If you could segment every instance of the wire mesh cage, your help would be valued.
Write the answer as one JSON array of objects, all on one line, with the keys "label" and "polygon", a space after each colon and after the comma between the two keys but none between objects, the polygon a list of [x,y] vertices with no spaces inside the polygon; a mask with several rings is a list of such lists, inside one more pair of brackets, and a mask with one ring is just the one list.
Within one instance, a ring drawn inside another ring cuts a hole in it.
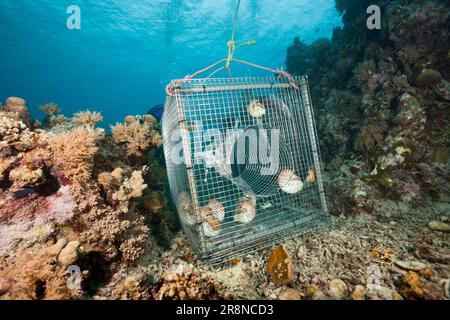
[{"label": "wire mesh cage", "polygon": [[167,98],[162,123],[165,153],[170,187],[184,231],[201,258],[212,264],[217,264],[279,242],[310,230],[328,218],[327,205],[322,181],[317,136],[310,98],[307,77],[292,78],[299,88],[294,88],[288,79],[271,77],[247,78],[219,78],[176,80],[171,82],[172,94]]}]

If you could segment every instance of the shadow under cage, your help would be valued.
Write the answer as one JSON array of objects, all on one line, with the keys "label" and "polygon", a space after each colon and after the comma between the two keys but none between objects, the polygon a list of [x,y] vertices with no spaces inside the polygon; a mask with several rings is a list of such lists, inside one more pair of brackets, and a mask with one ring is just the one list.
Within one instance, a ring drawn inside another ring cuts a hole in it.
[{"label": "shadow under cage", "polygon": [[311,230],[329,217],[320,168],[320,155],[307,78],[303,77],[293,77],[299,88],[294,88],[286,78],[265,77],[245,78],[219,78],[176,80],[171,82],[173,94],[167,97],[162,124],[164,148],[171,191],[184,231],[202,260],[212,264],[219,264],[228,260],[283,241],[289,238]]}]

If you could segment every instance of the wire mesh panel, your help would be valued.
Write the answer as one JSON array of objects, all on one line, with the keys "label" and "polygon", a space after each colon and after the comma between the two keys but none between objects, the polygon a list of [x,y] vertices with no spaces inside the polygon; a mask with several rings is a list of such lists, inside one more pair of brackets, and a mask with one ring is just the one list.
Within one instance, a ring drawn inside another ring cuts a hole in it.
[{"label": "wire mesh panel", "polygon": [[319,153],[315,126],[307,81],[305,77],[294,78],[299,87],[294,89],[287,79],[271,77],[224,79],[220,78],[172,81],[173,95],[167,98],[162,125],[166,159],[171,190],[184,231],[202,258],[211,263],[220,263],[230,258],[240,256],[309,230],[328,217],[326,200],[321,177]]}]

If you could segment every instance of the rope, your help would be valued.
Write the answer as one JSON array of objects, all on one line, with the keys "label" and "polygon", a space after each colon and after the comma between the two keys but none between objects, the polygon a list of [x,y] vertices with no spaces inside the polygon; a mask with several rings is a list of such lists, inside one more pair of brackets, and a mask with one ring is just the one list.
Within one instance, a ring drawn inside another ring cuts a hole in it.
[{"label": "rope", "polygon": [[[279,78],[283,77],[287,78],[290,85],[295,89],[299,89],[298,85],[293,78],[292,75],[282,69],[283,68],[277,69],[273,69],[242,60],[233,58],[230,62],[235,62],[247,65],[256,68],[273,73],[278,75]],[[205,68],[183,78],[183,79],[169,83],[166,87],[166,92],[168,96],[174,96],[171,90],[173,85],[181,85],[186,82],[199,75],[228,60],[227,58],[218,61],[212,64]],[[225,66],[221,66],[208,75],[207,78],[211,77],[218,72],[227,67]]]},{"label": "rope", "polygon": [[232,74],[230,68],[231,62],[236,62],[277,74],[279,78],[283,77],[287,78],[290,85],[296,89],[300,88],[291,75],[282,69],[274,69],[262,66],[242,60],[236,59],[234,57],[235,51],[240,48],[244,46],[248,46],[256,44],[256,40],[248,41],[237,46],[236,47],[235,40],[235,36],[237,28],[238,19],[238,15],[240,7],[241,0],[237,0],[237,3],[233,19],[231,39],[227,42],[228,50],[228,57],[220,60],[207,67],[196,72],[190,75],[185,76],[183,79],[171,82],[166,87],[166,94],[169,96],[173,96],[172,87],[175,85],[180,86],[184,83],[201,74],[220,64],[221,63],[225,62],[225,66],[221,66],[208,75],[207,79],[211,77],[218,72],[226,68],[230,78],[232,78]]},{"label": "rope", "polygon": [[[238,17],[238,16],[241,0],[238,0],[237,3],[235,13],[233,18],[232,33],[231,38],[232,39],[227,42],[228,50],[228,56],[226,64],[226,68],[230,73],[230,64],[233,58],[236,49],[235,44],[235,34],[237,29]],[[231,77],[231,72],[230,75]]]}]

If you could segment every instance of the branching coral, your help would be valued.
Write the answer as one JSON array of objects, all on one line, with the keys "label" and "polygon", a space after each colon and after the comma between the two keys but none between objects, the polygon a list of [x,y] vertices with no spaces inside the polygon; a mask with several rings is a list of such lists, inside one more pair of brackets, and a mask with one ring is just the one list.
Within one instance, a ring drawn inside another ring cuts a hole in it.
[{"label": "branching coral", "polygon": [[40,106],[39,109],[43,112],[44,112],[47,118],[54,116],[61,111],[61,110],[57,104],[53,103],[47,103],[47,104]]},{"label": "branching coral", "polygon": [[71,131],[65,132],[51,138],[50,145],[53,152],[53,159],[55,167],[60,175],[67,179],[76,181],[81,183],[87,180],[91,177],[94,164],[93,158],[98,149],[96,145],[96,136],[95,132],[84,127],[80,127]]},{"label": "branching coral", "polygon": [[76,124],[84,126],[90,129],[94,129],[97,123],[102,121],[103,120],[103,116],[99,113],[94,111],[94,112],[89,111],[91,110],[88,110],[80,112],[74,114],[74,117],[72,121]]},{"label": "branching coral", "polygon": [[76,185],[72,186],[73,192],[78,201],[78,208],[83,213],[82,220],[87,227],[82,236],[85,242],[89,243],[93,243],[103,249],[105,254],[109,259],[113,259],[119,256],[124,263],[131,263],[137,260],[144,252],[147,246],[147,242],[149,230],[145,224],[143,217],[133,210],[124,211],[121,207],[115,209],[105,204],[103,200],[99,195],[99,190],[93,184],[88,184],[84,186]]},{"label": "branching coral", "polygon": [[137,198],[142,196],[142,191],[148,187],[144,182],[142,175],[142,171],[134,171],[129,179],[125,178],[123,182],[118,191],[113,194],[113,199],[120,201],[127,201],[133,198]]},{"label": "branching coral", "polygon": [[146,150],[150,147],[151,143],[159,145],[160,143],[160,138],[158,133],[152,130],[148,124],[135,121],[128,124],[122,124],[118,123],[112,127],[112,133],[114,141],[119,144],[124,144],[125,146],[127,156],[141,158]]}]

